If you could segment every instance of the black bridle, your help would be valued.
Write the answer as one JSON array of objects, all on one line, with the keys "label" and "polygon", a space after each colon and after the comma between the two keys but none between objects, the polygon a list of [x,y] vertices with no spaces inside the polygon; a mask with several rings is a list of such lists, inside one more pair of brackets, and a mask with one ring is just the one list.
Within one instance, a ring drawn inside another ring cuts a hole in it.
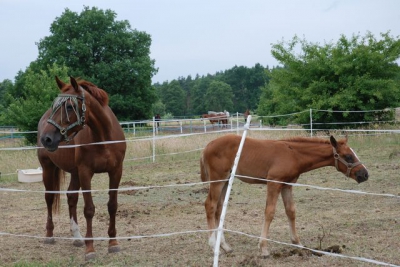
[{"label": "black bridle", "polygon": [[349,177],[350,177],[351,170],[355,167],[362,164],[360,161],[354,163],[350,163],[345,160],[339,155],[334,147],[333,146],[333,151],[335,162],[335,166],[338,171],[340,171],[338,167],[338,161],[339,161],[344,164],[347,168],[346,176]]},{"label": "black bridle", "polygon": [[[52,112],[47,122],[55,126],[60,132],[64,137],[64,141],[67,143],[73,139],[78,132],[74,132],[71,138],[69,138],[67,132],[71,129],[77,126],[85,127],[85,118],[86,106],[85,101],[84,90],[82,90],[82,96],[73,95],[69,94],[59,94],[57,98],[53,101],[52,108]],[[72,103],[72,107],[77,117],[77,121],[76,121],[65,128],[61,126],[56,122],[52,119],[55,114],[58,110],[61,110],[61,122],[62,124],[63,112],[63,105],[65,111],[68,123],[70,121],[67,109],[68,103]],[[82,100],[81,113],[79,109],[78,100]]]}]

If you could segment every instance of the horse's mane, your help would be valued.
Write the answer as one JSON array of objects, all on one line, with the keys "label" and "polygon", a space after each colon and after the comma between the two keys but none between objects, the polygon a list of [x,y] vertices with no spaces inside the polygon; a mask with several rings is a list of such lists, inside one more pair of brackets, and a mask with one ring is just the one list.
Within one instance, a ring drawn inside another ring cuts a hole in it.
[{"label": "horse's mane", "polygon": [[85,90],[89,93],[103,106],[104,106],[108,105],[109,101],[109,98],[107,93],[102,89],[98,87],[92,83],[84,80],[78,80],[78,85],[79,85]]},{"label": "horse's mane", "polygon": [[[311,137],[291,137],[289,138],[281,139],[281,141],[295,142],[298,143],[315,143],[330,144],[330,141],[326,139]],[[344,140],[338,140],[338,143],[343,143],[346,141]]]}]

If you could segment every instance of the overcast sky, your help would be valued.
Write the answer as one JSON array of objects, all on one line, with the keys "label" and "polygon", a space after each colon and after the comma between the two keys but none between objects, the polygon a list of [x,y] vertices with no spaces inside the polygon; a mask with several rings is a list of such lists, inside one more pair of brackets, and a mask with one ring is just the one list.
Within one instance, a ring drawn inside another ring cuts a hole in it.
[{"label": "overcast sky", "polygon": [[57,1],[41,0],[0,0],[0,82],[6,79],[13,80],[19,70],[25,71],[30,62],[37,58],[38,50],[35,43],[50,34],[49,29],[52,22],[63,13],[66,8],[79,13],[83,10],[83,6],[95,6],[101,9],[111,9],[117,13],[117,20],[128,20],[132,28],[150,34],[152,39],[151,56],[159,70],[152,82],[170,81],[179,77],[211,74],[231,68],[236,65],[251,67],[258,63],[271,67],[279,64],[271,55],[271,45],[283,40],[288,41],[296,35],[303,37],[310,42],[317,42],[323,45],[326,42],[336,42],[342,33],[349,37],[353,34],[365,35],[369,30],[378,38],[380,33],[390,31],[393,37],[400,36],[400,0],[230,0],[79,0]]}]

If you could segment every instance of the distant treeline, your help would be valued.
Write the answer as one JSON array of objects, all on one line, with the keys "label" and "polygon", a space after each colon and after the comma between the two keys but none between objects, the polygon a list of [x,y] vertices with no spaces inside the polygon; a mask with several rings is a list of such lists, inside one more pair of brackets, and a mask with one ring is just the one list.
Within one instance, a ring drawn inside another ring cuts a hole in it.
[{"label": "distant treeline", "polygon": [[221,111],[238,112],[243,113],[246,109],[255,110],[259,103],[261,93],[261,89],[268,81],[268,68],[258,63],[254,67],[236,66],[227,70],[204,76],[197,75],[194,79],[190,76],[184,77],[179,77],[177,80],[167,81],[161,84],[157,83],[153,85],[155,87],[158,100],[153,106],[153,112],[162,116],[168,114],[176,117],[183,116],[190,116],[202,114],[208,111]]}]

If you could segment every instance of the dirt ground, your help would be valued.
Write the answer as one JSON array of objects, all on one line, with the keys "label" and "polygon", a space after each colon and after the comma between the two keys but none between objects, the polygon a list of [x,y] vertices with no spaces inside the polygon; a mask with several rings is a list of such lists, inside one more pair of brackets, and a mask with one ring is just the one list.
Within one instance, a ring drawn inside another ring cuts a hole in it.
[{"label": "dirt ground", "polygon": [[[206,185],[185,185],[200,182],[198,159],[201,151],[196,150],[185,154],[158,157],[155,163],[148,160],[134,161],[129,154],[125,165],[121,188],[130,190],[120,191],[117,227],[122,252],[114,254],[107,254],[107,241],[95,241],[97,257],[94,261],[84,262],[84,247],[74,247],[71,240],[63,239],[70,237],[68,213],[66,197],[62,196],[61,214],[55,216],[55,236],[60,238],[52,245],[44,244],[42,239],[45,233],[46,209],[42,184],[10,182],[0,184],[0,188],[29,190],[21,192],[6,191],[0,190],[0,266],[213,266],[213,253],[208,244],[207,229],[204,206],[208,189]],[[294,188],[297,211],[297,227],[302,243],[309,248],[327,249],[343,256],[365,258],[400,266],[400,152],[400,138],[396,136],[385,137],[363,137],[350,139],[350,143],[370,172],[370,179],[360,185],[336,171],[334,167],[328,167],[303,174],[299,180],[300,184],[392,195],[357,194],[339,191],[315,189],[308,185]],[[289,228],[283,206],[280,200],[270,231],[269,246],[272,255],[266,259],[260,257],[257,237],[260,233],[266,199],[264,186],[246,184],[235,179],[226,217],[225,228],[231,230],[224,235],[234,251],[229,254],[221,253],[218,266],[375,266],[375,264],[348,258],[316,255],[307,250],[300,250],[277,242],[290,243]],[[108,214],[106,204],[109,198],[106,191],[93,193],[96,212],[94,219],[94,237],[107,237]],[[107,189],[107,177],[103,173],[93,177],[93,189]],[[80,197],[78,212],[82,235],[86,231],[83,213],[83,201]],[[136,190],[129,187],[154,185],[163,186],[172,184],[177,186],[171,186]],[[174,152],[166,144],[160,147],[160,153]],[[199,148],[204,145],[199,141]],[[184,142],[192,143],[190,139]]]}]

